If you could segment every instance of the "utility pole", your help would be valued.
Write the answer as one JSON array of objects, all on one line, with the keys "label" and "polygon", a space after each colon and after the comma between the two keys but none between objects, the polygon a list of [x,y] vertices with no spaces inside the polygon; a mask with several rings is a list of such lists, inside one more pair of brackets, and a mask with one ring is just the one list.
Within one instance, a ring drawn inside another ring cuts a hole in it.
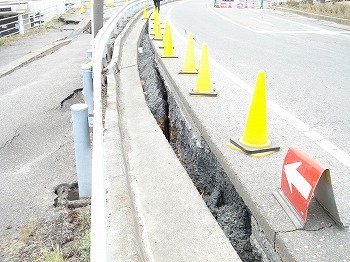
[{"label": "utility pole", "polygon": [[95,38],[98,32],[103,26],[103,9],[104,5],[102,0],[92,0],[92,7],[91,18],[92,24],[91,22],[92,34],[93,38]]}]

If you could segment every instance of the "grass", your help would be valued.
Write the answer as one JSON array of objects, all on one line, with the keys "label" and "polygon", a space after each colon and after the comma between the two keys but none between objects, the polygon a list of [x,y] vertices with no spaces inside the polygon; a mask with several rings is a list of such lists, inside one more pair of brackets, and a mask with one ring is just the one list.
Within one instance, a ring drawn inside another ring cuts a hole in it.
[{"label": "grass", "polygon": [[3,38],[0,39],[0,46],[4,45],[9,42],[25,37],[26,37],[37,34],[44,33],[46,32],[49,27],[53,26],[57,23],[56,19],[54,19],[50,21],[41,26],[36,27],[26,31],[25,32],[24,34],[17,34],[13,35]]},{"label": "grass", "polygon": [[81,258],[82,258],[84,262],[85,260],[86,262],[90,261],[90,251],[91,237],[90,230],[86,230],[84,236],[82,240],[81,251]]},{"label": "grass", "polygon": [[36,225],[37,225],[37,221],[35,220],[31,220],[33,221],[29,221],[31,222],[25,226],[24,227],[20,229],[20,239],[24,241],[28,240],[31,236]]},{"label": "grass", "polygon": [[59,245],[55,245],[52,251],[43,251],[42,259],[46,262],[64,262],[66,261],[63,256],[62,251]]},{"label": "grass", "polygon": [[284,6],[292,9],[299,10],[305,12],[313,13],[323,15],[340,18],[346,19],[350,19],[350,5],[348,4],[344,4],[340,2],[339,3],[335,3],[335,2],[323,4],[319,3],[315,4],[310,3],[310,1],[305,1],[305,0],[301,2],[292,1],[288,1]]},{"label": "grass", "polygon": [[80,213],[78,217],[78,219],[77,223],[79,223],[84,232],[83,239],[82,237],[80,251],[81,256],[82,260],[87,262],[90,261],[90,246],[91,242],[90,225],[90,215],[85,213]]},{"label": "grass", "polygon": [[85,213],[80,213],[78,216],[77,221],[78,225],[79,223],[81,227],[84,231],[90,228],[90,215]]}]

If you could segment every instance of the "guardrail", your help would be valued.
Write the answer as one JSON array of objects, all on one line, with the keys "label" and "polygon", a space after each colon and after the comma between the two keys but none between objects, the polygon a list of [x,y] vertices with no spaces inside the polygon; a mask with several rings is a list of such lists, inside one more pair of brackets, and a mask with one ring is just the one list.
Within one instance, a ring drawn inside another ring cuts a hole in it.
[{"label": "guardrail", "polygon": [[119,33],[117,25],[125,22],[131,17],[141,10],[142,10],[145,4],[151,2],[148,0],[135,0],[126,3],[118,9],[116,14],[108,20],[100,30],[93,41],[93,82],[94,92],[93,96],[94,102],[93,132],[92,173],[92,185],[91,208],[91,242],[90,257],[92,262],[99,261],[108,261],[107,238],[107,227],[105,185],[104,170],[103,124],[102,103],[102,91],[101,93],[103,70],[103,64],[104,60],[108,54],[108,45],[111,38]]},{"label": "guardrail", "polygon": [[17,34],[22,34],[27,31],[37,27],[41,26],[45,23],[52,20],[52,19],[57,18],[60,14],[64,13],[65,9],[60,6],[56,5],[46,8],[37,10],[37,11],[20,14],[15,15],[11,15],[7,17],[0,19],[0,39],[11,36]]}]

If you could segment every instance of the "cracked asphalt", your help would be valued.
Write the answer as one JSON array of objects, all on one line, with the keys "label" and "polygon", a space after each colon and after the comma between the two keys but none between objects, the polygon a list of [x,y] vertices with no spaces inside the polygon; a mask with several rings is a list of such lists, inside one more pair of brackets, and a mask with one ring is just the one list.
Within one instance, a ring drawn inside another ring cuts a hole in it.
[{"label": "cracked asphalt", "polygon": [[[0,58],[2,67],[26,55],[64,38],[68,38],[73,41],[54,52],[29,63],[0,78],[0,109],[2,113],[0,124],[0,175],[1,179],[0,188],[0,247],[7,244],[9,240],[20,236],[21,229],[36,219],[48,217],[55,211],[53,205],[55,196],[54,187],[62,183],[71,183],[77,180],[76,176],[70,105],[84,101],[81,92],[74,92],[82,87],[81,64],[86,62],[86,51],[91,48],[91,35],[85,32],[74,32],[72,23],[69,30],[64,30],[65,26],[51,26],[45,31],[26,36],[0,47]],[[84,15],[78,13],[73,16],[79,21],[90,15],[87,11]]]}]

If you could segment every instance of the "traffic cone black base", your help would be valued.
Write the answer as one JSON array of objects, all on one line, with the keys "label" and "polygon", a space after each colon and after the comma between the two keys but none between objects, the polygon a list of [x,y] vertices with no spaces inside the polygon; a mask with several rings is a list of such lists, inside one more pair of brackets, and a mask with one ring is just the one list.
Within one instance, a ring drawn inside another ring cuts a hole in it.
[{"label": "traffic cone black base", "polygon": [[158,39],[154,38],[151,40],[158,41],[163,41],[163,39]]},{"label": "traffic cone black base", "polygon": [[197,70],[196,72],[184,72],[180,71],[179,74],[182,75],[186,76],[186,75],[190,76],[197,75],[198,74]]},{"label": "traffic cone black base", "polygon": [[271,142],[270,146],[263,148],[255,148],[247,146],[241,144],[238,139],[236,140],[230,139],[230,143],[244,153],[249,155],[256,154],[265,153],[269,152],[271,153],[281,150],[279,149],[281,148],[271,141]]},{"label": "traffic cone black base", "polygon": [[180,57],[176,56],[166,56],[162,55],[161,57],[160,55],[160,58],[165,59],[175,59]]},{"label": "traffic cone black base", "polygon": [[192,90],[190,93],[191,96],[204,96],[215,97],[219,94],[216,91],[216,90],[211,91],[213,92],[207,93],[199,92]]}]

